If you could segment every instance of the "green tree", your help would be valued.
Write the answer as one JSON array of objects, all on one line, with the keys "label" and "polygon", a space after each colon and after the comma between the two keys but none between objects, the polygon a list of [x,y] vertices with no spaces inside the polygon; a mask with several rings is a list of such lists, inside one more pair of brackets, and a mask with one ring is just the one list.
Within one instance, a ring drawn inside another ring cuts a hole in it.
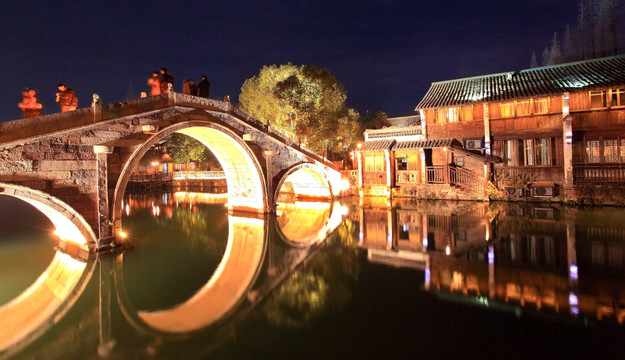
[{"label": "green tree", "polygon": [[207,153],[208,149],[202,143],[191,137],[183,134],[173,133],[168,143],[168,147],[170,150],[170,154],[175,164],[184,164],[193,161],[203,161],[208,158]]},{"label": "green tree", "polygon": [[311,65],[298,66],[291,64],[277,66],[273,65],[263,67],[259,74],[245,81],[239,97],[242,109],[263,122],[269,123],[273,129],[295,140],[299,140],[302,144],[319,153],[327,151],[337,154],[343,154],[355,143],[360,129],[358,112],[345,106],[346,94],[342,85],[328,70]]},{"label": "green tree", "polygon": [[391,124],[388,120],[387,114],[381,111],[371,112],[367,111],[362,118],[362,123],[365,129],[380,129],[384,127],[391,126]]}]

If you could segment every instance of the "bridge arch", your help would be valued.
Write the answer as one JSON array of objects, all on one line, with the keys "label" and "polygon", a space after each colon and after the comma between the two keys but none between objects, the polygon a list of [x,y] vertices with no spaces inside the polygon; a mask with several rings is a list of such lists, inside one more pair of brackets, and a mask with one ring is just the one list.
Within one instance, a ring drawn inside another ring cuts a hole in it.
[{"label": "bridge arch", "polygon": [[259,213],[266,212],[268,206],[266,184],[262,169],[258,160],[251,149],[238,135],[228,128],[210,121],[199,120],[201,121],[189,121],[177,123],[166,128],[151,137],[136,149],[124,165],[114,191],[113,219],[115,226],[115,234],[121,230],[122,204],[123,196],[131,174],[144,154],[155,144],[160,140],[173,133],[181,133],[192,137],[204,144],[215,156],[220,163],[225,173],[228,189],[228,206],[230,210],[239,210]]},{"label": "bridge arch", "polygon": [[0,194],[11,196],[26,202],[33,206],[47,217],[53,223],[57,235],[62,241],[70,243],[80,249],[88,251],[92,251],[97,248],[97,238],[91,227],[80,214],[67,204],[59,199],[41,191],[18,185],[5,183],[0,183]]},{"label": "bridge arch", "polygon": [[292,166],[285,171],[281,177],[275,189],[274,199],[278,202],[285,198],[315,200],[326,200],[330,201],[336,193],[337,189],[333,186],[333,182],[328,176],[326,171],[321,167],[312,163],[299,163]]}]

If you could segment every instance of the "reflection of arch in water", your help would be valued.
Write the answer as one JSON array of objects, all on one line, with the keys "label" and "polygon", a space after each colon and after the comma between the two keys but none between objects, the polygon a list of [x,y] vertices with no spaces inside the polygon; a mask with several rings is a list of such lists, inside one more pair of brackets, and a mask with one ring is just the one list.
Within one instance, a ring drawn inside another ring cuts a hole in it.
[{"label": "reflection of arch in water", "polygon": [[2,319],[2,326],[0,326],[0,355],[14,353],[33,341],[59,321],[81,295],[93,272],[95,261],[84,262],[57,251],[51,263],[48,267],[30,287],[17,297],[0,307],[0,319]]},{"label": "reflection of arch in water", "polygon": [[308,202],[296,201],[291,203],[283,202],[277,204],[277,216],[276,226],[278,233],[283,240],[289,244],[296,246],[308,246],[318,242],[324,241],[330,233],[336,229],[341,222],[346,209],[337,202]]},{"label": "reflection of arch in water", "polygon": [[130,323],[143,332],[176,335],[181,335],[205,329],[214,324],[226,318],[237,306],[252,286],[259,272],[265,255],[267,244],[267,233],[264,219],[238,217],[230,215],[228,241],[223,258],[212,276],[205,285],[186,301],[171,308],[155,311],[143,311],[134,309],[124,287],[122,265],[123,254],[118,256],[116,279],[119,303],[122,311]]},{"label": "reflection of arch in water", "polygon": [[[94,262],[85,263],[70,256],[57,251],[51,263],[35,282],[17,297],[0,307],[0,318],[2,322],[0,329],[0,354],[12,352],[31,342],[60,320],[65,313],[73,304],[82,292],[92,273]],[[0,183],[0,193],[18,198],[32,205],[50,219],[56,229],[56,234],[63,240],[62,247],[71,242],[72,250],[85,251],[96,247],[96,237],[88,224],[76,211],[60,200],[42,192],[25,187],[9,184]]]},{"label": "reflection of arch in water", "polygon": [[242,139],[229,129],[211,122],[207,121],[193,121],[177,123],[154,135],[142,145],[138,147],[125,164],[121,173],[115,189],[113,212],[116,233],[121,230],[122,206],[123,196],[131,174],[145,153],[157,142],[174,132],[184,134],[194,138],[204,144],[217,158],[225,173],[228,189],[228,207],[232,210],[241,210],[262,213],[267,210],[267,195],[265,182],[260,165],[252,151]]},{"label": "reflection of arch in water", "polygon": [[330,200],[333,196],[333,191],[338,190],[338,183],[333,188],[332,183],[338,181],[332,181],[326,176],[326,172],[317,165],[309,163],[300,163],[288,169],[282,176],[276,188],[276,192],[274,196],[276,203],[288,199],[319,199]]},{"label": "reflection of arch in water", "polygon": [[17,185],[4,183],[0,183],[0,194],[16,197],[28,203],[33,206],[47,217],[52,222],[56,229],[55,233],[63,240],[73,244],[81,249],[89,251],[96,248],[96,237],[91,228],[80,214],[68,205],[56,198],[50,195],[40,191]]}]

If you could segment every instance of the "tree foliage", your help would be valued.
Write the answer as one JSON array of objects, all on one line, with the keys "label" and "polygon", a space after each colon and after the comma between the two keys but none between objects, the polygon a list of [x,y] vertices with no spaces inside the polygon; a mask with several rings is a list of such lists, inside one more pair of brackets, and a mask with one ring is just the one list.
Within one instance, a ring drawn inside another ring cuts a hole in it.
[{"label": "tree foliage", "polygon": [[388,117],[386,113],[381,111],[371,112],[367,111],[365,115],[362,117],[362,121],[364,129],[380,129],[391,125],[392,124],[388,121]]},{"label": "tree foliage", "polygon": [[541,65],[551,65],[563,62],[588,59],[619,54],[625,45],[625,35],[618,24],[625,21],[625,7],[622,0],[578,0],[578,7],[577,24],[572,29],[568,24],[565,30],[562,45],[557,38],[557,33],[552,37],[551,46],[546,47],[543,52]]},{"label": "tree foliage", "polygon": [[168,144],[173,162],[177,164],[185,164],[194,161],[203,161],[208,158],[207,153],[208,149],[199,141],[189,136],[181,134],[173,133]]},{"label": "tree foliage", "polygon": [[311,65],[298,66],[291,64],[264,66],[257,75],[244,81],[239,98],[242,109],[260,120],[269,124],[271,128],[279,132],[319,153],[328,151],[338,154],[346,152],[356,141],[360,129],[358,112],[346,106],[346,94],[342,85],[328,70]]}]

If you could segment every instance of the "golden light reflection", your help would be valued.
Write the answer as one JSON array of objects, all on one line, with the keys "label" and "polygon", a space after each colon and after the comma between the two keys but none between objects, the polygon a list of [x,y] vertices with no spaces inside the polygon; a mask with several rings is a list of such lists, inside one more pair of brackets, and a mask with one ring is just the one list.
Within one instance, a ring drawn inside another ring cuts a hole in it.
[{"label": "golden light reflection", "polygon": [[224,256],[216,270],[209,280],[199,291],[186,301],[169,309],[154,311],[139,311],[138,315],[141,320],[150,327],[163,332],[180,334],[195,331],[206,327],[219,320],[231,311],[244,297],[258,274],[266,248],[266,240],[265,223],[262,219],[228,216],[229,224],[228,241]]},{"label": "golden light reflection", "polygon": [[51,263],[48,267],[30,287],[17,297],[0,307],[0,319],[2,319],[2,326],[0,326],[0,352],[4,351],[25,340],[31,341],[48,328],[57,322],[82,292],[82,287],[79,292],[76,288],[88,282],[91,272],[86,273],[87,263],[77,260],[66,254],[57,251]]},{"label": "golden light reflection", "polygon": [[213,204],[226,204],[228,197],[228,193],[212,193],[190,192],[184,192],[180,191],[174,193],[174,201],[182,203],[190,203]]},{"label": "golden light reflection", "polygon": [[[347,209],[338,202],[333,203],[327,202],[316,202],[296,201],[291,203],[283,202],[277,204],[277,224],[282,235],[289,241],[297,244],[308,245],[319,242],[324,241],[330,233],[336,229],[342,222]],[[301,225],[306,223],[306,227]]]}]

